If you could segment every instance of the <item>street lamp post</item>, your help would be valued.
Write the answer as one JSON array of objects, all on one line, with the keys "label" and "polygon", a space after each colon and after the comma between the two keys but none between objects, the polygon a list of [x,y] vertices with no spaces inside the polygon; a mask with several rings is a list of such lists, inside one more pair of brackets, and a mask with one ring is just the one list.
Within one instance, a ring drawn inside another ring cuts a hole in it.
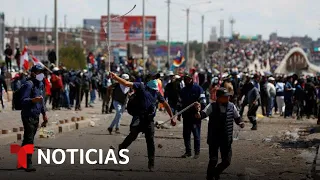
[{"label": "street lamp post", "polygon": [[202,28],[202,39],[201,54],[201,59],[203,62],[203,68],[205,68],[205,59],[204,44],[204,15],[201,16]]},{"label": "street lamp post", "polygon": [[57,22],[58,24],[57,9],[57,0],[55,0],[54,3],[54,13],[55,21],[54,19],[55,33],[55,43],[56,59],[56,66],[59,66],[59,40],[58,31],[58,27]]},{"label": "street lamp post", "polygon": [[143,24],[142,39],[142,51],[143,67],[144,75],[146,75],[146,68],[145,53],[145,0],[141,0],[143,1]]},{"label": "street lamp post", "polygon": [[110,51],[111,41],[111,31],[110,18],[111,20],[110,13],[110,0],[108,0],[108,22],[107,26],[108,32],[108,38],[107,36],[108,40],[107,44],[108,54],[108,71],[111,71],[111,55]]},{"label": "street lamp post", "polygon": [[[190,10],[191,6],[202,4],[207,4],[211,3],[211,1],[207,1],[205,2],[201,2],[189,5],[189,7],[185,9],[184,9],[187,13],[187,33],[186,37],[187,35],[186,42],[187,40],[186,45],[186,60],[188,65],[189,61],[189,22]],[[188,69],[188,66],[187,67]]]},{"label": "street lamp post", "polygon": [[202,26],[202,40],[201,55],[201,59],[203,62],[203,67],[206,67],[205,53],[204,48],[205,47],[204,44],[204,17],[206,13],[213,12],[223,11],[225,9],[221,9],[217,10],[213,10],[207,11],[206,12],[202,14],[201,18]]},{"label": "street lamp post", "polygon": [[186,10],[187,14],[187,31],[186,46],[186,55],[187,65],[189,62],[189,15],[190,9],[189,8]]}]

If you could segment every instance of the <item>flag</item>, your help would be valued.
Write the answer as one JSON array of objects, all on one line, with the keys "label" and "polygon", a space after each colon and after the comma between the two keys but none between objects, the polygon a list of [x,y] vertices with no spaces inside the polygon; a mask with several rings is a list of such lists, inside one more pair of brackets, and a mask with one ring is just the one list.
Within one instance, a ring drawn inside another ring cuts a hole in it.
[{"label": "flag", "polygon": [[33,61],[33,65],[37,65],[38,64],[42,66],[44,65],[35,57],[36,56],[31,55]]},{"label": "flag", "polygon": [[20,66],[23,66],[24,70],[28,70],[29,68],[29,59],[27,49],[27,47],[25,46],[22,52],[20,59]]},{"label": "flag", "polygon": [[176,67],[176,68],[184,65],[185,63],[185,59],[181,52],[182,51],[178,51],[176,58],[173,60],[172,66]]}]

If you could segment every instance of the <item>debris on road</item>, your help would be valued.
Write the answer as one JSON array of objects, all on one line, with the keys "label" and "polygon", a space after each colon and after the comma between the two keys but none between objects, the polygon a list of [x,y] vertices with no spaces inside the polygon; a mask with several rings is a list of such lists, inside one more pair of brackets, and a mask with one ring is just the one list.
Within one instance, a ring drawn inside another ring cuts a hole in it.
[{"label": "debris on road", "polygon": [[47,130],[44,128],[40,128],[39,133],[39,137],[42,138],[54,138],[55,136],[55,134],[53,130]]},{"label": "debris on road", "polygon": [[95,122],[91,120],[89,124],[90,124],[91,127],[94,127],[95,126]]}]

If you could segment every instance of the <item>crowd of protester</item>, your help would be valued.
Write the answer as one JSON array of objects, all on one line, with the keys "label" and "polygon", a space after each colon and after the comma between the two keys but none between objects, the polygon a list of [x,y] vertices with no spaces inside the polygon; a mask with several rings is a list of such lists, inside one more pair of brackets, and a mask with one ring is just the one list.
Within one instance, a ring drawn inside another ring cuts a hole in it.
[{"label": "crowd of protester", "polygon": [[[295,43],[292,44],[288,43],[284,43],[276,41],[252,41],[247,43],[236,43],[232,42],[227,44],[223,50],[224,51],[218,51],[214,53],[212,57],[213,59],[213,63],[217,64],[221,64],[225,68],[232,69],[236,67],[238,69],[245,69],[247,72],[246,66],[247,68],[251,62],[252,64],[255,60],[259,60],[260,64],[260,69],[266,68],[269,62],[270,67],[270,71],[273,72],[277,68],[281,61],[291,48],[299,45]],[[255,67],[256,71],[259,67]]]}]

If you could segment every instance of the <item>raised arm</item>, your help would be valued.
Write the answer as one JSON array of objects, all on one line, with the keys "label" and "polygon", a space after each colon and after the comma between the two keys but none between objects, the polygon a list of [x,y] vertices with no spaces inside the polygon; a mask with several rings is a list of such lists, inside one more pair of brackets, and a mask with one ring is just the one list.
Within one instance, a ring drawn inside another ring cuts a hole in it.
[{"label": "raised arm", "polygon": [[126,80],[121,78],[112,72],[110,72],[110,77],[121,84],[127,87],[133,88],[133,82],[127,81]]}]

